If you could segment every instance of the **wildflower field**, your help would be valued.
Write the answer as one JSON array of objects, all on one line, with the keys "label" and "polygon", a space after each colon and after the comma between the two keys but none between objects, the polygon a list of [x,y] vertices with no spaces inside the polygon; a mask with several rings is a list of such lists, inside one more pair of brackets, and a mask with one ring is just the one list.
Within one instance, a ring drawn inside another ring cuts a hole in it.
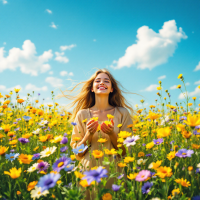
[{"label": "wildflower field", "polygon": [[[103,156],[104,162],[104,166],[97,166],[84,172],[79,169],[75,154],[81,153],[86,147],[82,146],[75,149],[71,148],[70,143],[73,127],[76,123],[68,123],[71,113],[59,110],[59,105],[55,103],[53,91],[52,93],[53,105],[48,105],[47,108],[37,100],[33,102],[31,98],[34,94],[28,96],[27,100],[20,99],[20,90],[16,89],[8,94],[0,94],[0,98],[3,100],[0,106],[0,199],[72,199],[74,200],[85,199],[85,190],[92,191],[94,187],[98,192],[95,199],[112,200],[134,199],[138,200],[149,199],[155,200],[162,199],[177,199],[181,200],[190,199],[196,200],[200,198],[200,114],[196,109],[197,103],[196,97],[188,97],[186,91],[184,79],[182,73],[178,77],[181,83],[177,87],[183,93],[182,87],[185,91],[185,101],[179,104],[171,105],[171,101],[169,92],[163,88],[160,80],[158,89],[158,100],[148,108],[136,109],[132,124],[128,125],[130,132],[122,131],[118,132],[118,150],[102,148],[99,152],[91,152],[91,159],[97,159]],[[115,172],[115,160],[111,163],[108,161],[110,156],[121,158],[117,165],[122,168],[122,173]],[[115,177],[115,181],[110,190],[105,188],[106,182],[111,178]],[[122,144],[126,149],[128,153],[122,158]],[[99,138],[99,143],[103,147],[105,140],[104,138]],[[109,114],[106,123],[110,123],[113,116]],[[109,165],[109,171],[103,168]],[[121,124],[114,124],[120,128]],[[86,119],[82,122],[85,126]],[[165,93],[168,97],[163,97]],[[142,105],[145,100],[141,100]],[[81,138],[76,138],[78,142]]]}]

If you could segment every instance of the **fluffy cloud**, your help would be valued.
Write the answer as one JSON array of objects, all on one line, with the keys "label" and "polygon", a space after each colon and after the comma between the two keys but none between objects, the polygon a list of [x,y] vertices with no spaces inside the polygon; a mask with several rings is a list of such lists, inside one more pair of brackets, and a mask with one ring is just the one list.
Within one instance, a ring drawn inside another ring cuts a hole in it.
[{"label": "fluffy cloud", "polygon": [[61,76],[65,76],[70,75],[68,76],[73,76],[73,72],[68,73],[67,71],[61,71],[60,74]]},{"label": "fluffy cloud", "polygon": [[49,74],[52,75],[53,73],[53,71],[50,71]]},{"label": "fluffy cloud", "polygon": [[151,91],[156,91],[158,89],[156,88],[160,86],[156,84],[153,84],[149,86],[145,89],[141,91],[153,92]]},{"label": "fluffy cloud", "polygon": [[198,85],[197,84],[199,85],[200,83],[200,79],[198,82],[197,80],[194,84]]},{"label": "fluffy cloud", "polygon": [[56,58],[55,59],[56,61],[65,63],[69,62],[69,60],[65,55],[64,57],[64,52],[58,53],[60,52],[55,52]]},{"label": "fluffy cloud", "polygon": [[63,80],[58,78],[52,77],[48,77],[44,80],[51,85],[53,87],[62,87],[63,85]]},{"label": "fluffy cloud", "polygon": [[35,45],[29,40],[25,40],[22,46],[22,49],[14,47],[13,48],[9,50],[9,53],[7,57],[3,57],[5,52],[3,47],[0,48],[0,73],[7,69],[14,70],[19,67],[22,73],[29,74],[33,76],[37,76],[38,72],[43,73],[47,71],[51,68],[49,64],[46,63],[53,57],[52,50],[44,51],[42,55],[38,56],[35,55],[37,54]]},{"label": "fluffy cloud", "polygon": [[47,12],[50,14],[52,14],[52,11],[48,9],[46,9],[46,13]]},{"label": "fluffy cloud", "polygon": [[188,82],[184,84],[187,86],[189,86],[191,84]]},{"label": "fluffy cloud", "polygon": [[13,91],[14,93],[14,88],[19,89],[21,90],[19,91],[22,91],[22,87],[19,85],[17,85],[13,87],[7,88],[6,86],[2,85],[0,85],[0,92],[8,92]]},{"label": "fluffy cloud", "polygon": [[186,39],[187,37],[180,26],[179,30],[178,31],[175,20],[171,20],[166,22],[165,22],[163,26],[159,31],[159,33],[157,33],[153,30],[148,27],[149,26],[144,26],[140,27],[137,31],[137,38],[136,43],[130,46],[126,49],[125,55],[118,59],[118,61],[113,61],[113,65],[110,66],[115,69],[119,69],[125,67],[130,67],[133,65],[137,66],[138,69],[145,69],[147,68],[151,70],[152,69],[157,66],[167,62],[168,58],[173,55],[177,46],[177,43],[181,41],[181,39]]},{"label": "fluffy cloud", "polygon": [[8,3],[7,0],[2,0],[3,5],[4,4],[7,4]]},{"label": "fluffy cloud", "polygon": [[51,27],[55,29],[57,29],[57,26],[59,25],[55,25],[53,21],[50,26]]},{"label": "fluffy cloud", "polygon": [[172,90],[177,89],[177,85],[174,85],[169,88]]},{"label": "fluffy cloud", "polygon": [[60,49],[61,51],[70,50],[75,47],[76,47],[76,44],[74,44],[67,46],[68,45],[62,46],[60,46]]},{"label": "fluffy cloud", "polygon": [[26,85],[25,90],[32,91],[47,91],[48,90],[47,86],[42,86],[44,87],[39,88],[34,85],[29,83],[29,84]]},{"label": "fluffy cloud", "polygon": [[[200,89],[197,87],[199,86],[197,86],[194,91],[187,93],[189,97],[200,96]],[[178,98],[180,99],[184,99],[184,97],[185,99],[184,94],[186,94],[186,92],[182,93],[181,93]]]},{"label": "fluffy cloud", "polygon": [[165,75],[158,77],[158,80],[161,80],[166,78],[166,75]]},{"label": "fluffy cloud", "polygon": [[200,60],[199,62],[195,69],[193,70],[196,71],[200,70]]}]

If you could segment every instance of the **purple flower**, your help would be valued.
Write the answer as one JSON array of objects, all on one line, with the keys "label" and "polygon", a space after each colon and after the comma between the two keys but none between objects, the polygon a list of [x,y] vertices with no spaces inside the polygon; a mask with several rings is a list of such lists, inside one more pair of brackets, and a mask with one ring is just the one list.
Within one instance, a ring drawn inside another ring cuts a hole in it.
[{"label": "purple flower", "polygon": [[68,165],[71,163],[71,159],[63,156],[64,157],[59,158],[53,165],[52,168],[53,166],[53,170],[59,172],[63,169]]},{"label": "purple flower", "polygon": [[193,199],[191,200],[200,200],[200,196],[195,196],[191,198]]},{"label": "purple flower", "polygon": [[125,144],[127,147],[135,145],[137,140],[141,139],[140,138],[137,134],[136,136],[128,137],[127,136],[126,140],[122,143]]},{"label": "purple flower", "polygon": [[135,179],[137,181],[142,182],[140,181],[145,181],[147,178],[151,176],[151,174],[149,170],[143,170],[139,172]]},{"label": "purple flower", "polygon": [[92,181],[95,181],[99,183],[101,180],[101,178],[108,177],[106,174],[107,174],[107,170],[102,168],[103,167],[98,167],[98,169],[96,170],[85,171],[84,174],[85,176],[82,178],[83,180],[86,179],[89,185],[90,185]]},{"label": "purple flower", "polygon": [[154,144],[158,145],[162,143],[163,143],[163,138],[160,138],[156,140],[154,138],[153,140]]},{"label": "purple flower", "polygon": [[175,109],[172,110],[175,112],[177,112],[177,110]]},{"label": "purple flower", "polygon": [[200,129],[200,125],[196,126],[195,125],[195,129]]},{"label": "purple flower", "polygon": [[67,136],[67,133],[64,133],[64,137]]},{"label": "purple flower", "polygon": [[174,143],[174,141],[173,139],[170,143],[170,144]]},{"label": "purple flower", "polygon": [[18,124],[18,122],[13,122],[13,124]]},{"label": "purple flower", "polygon": [[150,189],[153,185],[152,181],[151,183],[149,182],[148,182],[144,183],[144,185],[142,187],[142,193],[145,194],[149,193],[150,191]]},{"label": "purple flower", "polygon": [[49,189],[54,187],[56,184],[56,183],[59,179],[61,175],[59,174],[50,173],[50,174],[45,175],[39,179],[37,186],[37,187],[41,187],[41,192],[42,192]]},{"label": "purple flower", "polygon": [[146,146],[145,142],[144,144],[143,142],[142,146]]},{"label": "purple flower", "polygon": [[21,119],[22,118],[18,118],[17,120],[16,118],[16,121],[20,121]]},{"label": "purple flower", "polygon": [[116,178],[119,179],[120,179],[124,177],[124,174],[121,174],[121,175]]},{"label": "purple flower", "polygon": [[119,185],[112,184],[112,190],[116,192],[117,191],[119,190],[121,186]]},{"label": "purple flower", "polygon": [[197,168],[196,171],[196,173],[200,173],[200,168]]},{"label": "purple flower", "polygon": [[46,172],[49,166],[50,165],[46,162],[43,161],[41,162],[37,165],[38,173],[42,171]]},{"label": "purple flower", "polygon": [[15,149],[11,149],[10,151],[11,153],[15,152]]},{"label": "purple flower", "polygon": [[13,130],[16,131],[20,130],[20,128],[16,128],[16,129]]},{"label": "purple flower", "polygon": [[41,158],[40,157],[40,153],[36,153],[35,155],[34,153],[32,158],[33,160]]},{"label": "purple flower", "polygon": [[18,141],[24,144],[29,142],[29,139],[23,138],[18,138]]},{"label": "purple flower", "polygon": [[71,122],[71,124],[74,126],[78,124],[75,122]]},{"label": "purple flower", "polygon": [[181,116],[179,119],[180,121],[183,120],[187,120],[187,117],[185,116]]},{"label": "purple flower", "polygon": [[38,93],[38,97],[40,94],[41,93]]},{"label": "purple flower", "polygon": [[146,157],[148,157],[152,156],[152,154],[146,154]]},{"label": "purple flower", "polygon": [[177,157],[183,158],[190,157],[192,156],[190,155],[194,153],[194,151],[193,150],[181,149],[175,154]]},{"label": "purple flower", "polygon": [[66,144],[68,142],[68,138],[67,137],[63,137],[63,138],[60,143],[61,144]]},{"label": "purple flower", "polygon": [[195,135],[200,135],[200,132],[197,132],[197,130],[194,130],[193,133]]},{"label": "purple flower", "polygon": [[61,152],[64,152],[69,148],[66,146],[61,148],[60,149]]}]

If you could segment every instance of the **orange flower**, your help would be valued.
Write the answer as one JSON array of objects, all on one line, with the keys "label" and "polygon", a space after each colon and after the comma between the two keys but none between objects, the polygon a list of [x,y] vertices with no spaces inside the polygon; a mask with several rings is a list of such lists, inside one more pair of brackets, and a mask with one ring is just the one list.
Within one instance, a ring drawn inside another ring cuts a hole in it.
[{"label": "orange flower", "polygon": [[32,183],[31,181],[27,187],[27,191],[32,191],[30,190],[34,189],[35,185],[37,185],[38,181],[33,181]]},{"label": "orange flower", "polygon": [[118,153],[116,151],[113,147],[111,150],[105,149],[104,152],[105,150],[105,154],[109,155],[113,155]]},{"label": "orange flower", "polygon": [[145,155],[145,153],[143,152],[139,152],[138,155],[138,157],[144,157]]},{"label": "orange flower", "polygon": [[171,161],[174,157],[175,159],[175,156],[176,152],[174,151],[170,152],[168,155],[167,153],[167,158]]},{"label": "orange flower", "polygon": [[23,154],[19,155],[19,158],[18,159],[21,165],[22,163],[25,164],[29,164],[33,161],[32,158],[33,156],[32,155]]},{"label": "orange flower", "polygon": [[36,103],[40,102],[38,101],[40,100],[35,100]]},{"label": "orange flower", "polygon": [[157,174],[160,178],[171,177],[173,173],[172,174],[172,169],[169,167],[163,166],[165,167],[161,167],[155,170],[157,170],[156,176]]},{"label": "orange flower", "polygon": [[21,104],[22,103],[25,101],[22,99],[18,99],[17,102]]},{"label": "orange flower", "polygon": [[10,147],[0,146],[0,155],[4,155],[8,149]]},{"label": "orange flower", "polygon": [[93,150],[92,155],[96,158],[101,158],[104,154],[102,151],[98,150]]},{"label": "orange flower", "polygon": [[109,193],[107,193],[103,195],[102,200],[112,200],[112,195]]},{"label": "orange flower", "polygon": [[127,163],[123,163],[122,162],[118,163],[118,166],[122,168],[128,165],[125,164]]},{"label": "orange flower", "polygon": [[131,174],[127,175],[127,178],[131,180],[135,179],[138,174],[139,173],[133,173],[135,174]]},{"label": "orange flower", "polygon": [[4,174],[10,175],[9,176],[13,179],[17,179],[16,178],[20,177],[21,173],[21,168],[17,169],[14,167],[15,168],[11,168],[9,171],[11,172],[5,171],[4,170]]}]

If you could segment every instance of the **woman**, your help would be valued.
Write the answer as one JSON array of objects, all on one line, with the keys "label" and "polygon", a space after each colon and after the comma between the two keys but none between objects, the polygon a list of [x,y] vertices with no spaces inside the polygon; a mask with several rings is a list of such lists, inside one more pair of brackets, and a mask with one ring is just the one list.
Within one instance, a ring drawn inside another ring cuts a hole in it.
[{"label": "woman", "polygon": [[[119,84],[107,70],[103,69],[98,71],[87,81],[85,81],[80,94],[76,96],[74,101],[71,107],[77,104],[74,109],[72,116],[70,120],[76,124],[73,129],[70,145],[74,149],[78,146],[83,144],[89,146],[89,152],[87,148],[84,152],[76,154],[77,161],[79,159],[84,172],[84,170],[89,170],[93,167],[97,166],[96,160],[90,153],[94,152],[94,150],[100,150],[98,139],[100,134],[102,138],[106,138],[107,140],[103,145],[103,147],[109,150],[114,149],[118,150],[117,136],[120,131],[126,131],[130,132],[130,130],[127,126],[133,123],[130,114],[126,108],[128,108],[133,115],[133,109],[128,104],[123,96],[121,91],[118,86]],[[111,119],[111,124],[106,125],[103,121],[108,121],[107,114],[111,114],[115,118]],[[110,179],[107,183],[107,187],[111,189],[114,179]],[[98,166],[102,166],[103,157],[98,159]],[[122,146],[123,151],[122,156],[126,154],[125,148]],[[118,166],[116,171],[121,172],[121,170]],[[98,117],[98,121],[93,120],[94,117]],[[117,127],[118,123],[123,125],[121,127]],[[100,123],[100,131],[97,130]],[[106,169],[109,170],[109,166],[107,164]],[[119,158],[114,159],[118,162]],[[80,139],[77,142],[77,136]],[[88,194],[86,199],[89,199]],[[111,162],[113,158],[112,156]]]}]

